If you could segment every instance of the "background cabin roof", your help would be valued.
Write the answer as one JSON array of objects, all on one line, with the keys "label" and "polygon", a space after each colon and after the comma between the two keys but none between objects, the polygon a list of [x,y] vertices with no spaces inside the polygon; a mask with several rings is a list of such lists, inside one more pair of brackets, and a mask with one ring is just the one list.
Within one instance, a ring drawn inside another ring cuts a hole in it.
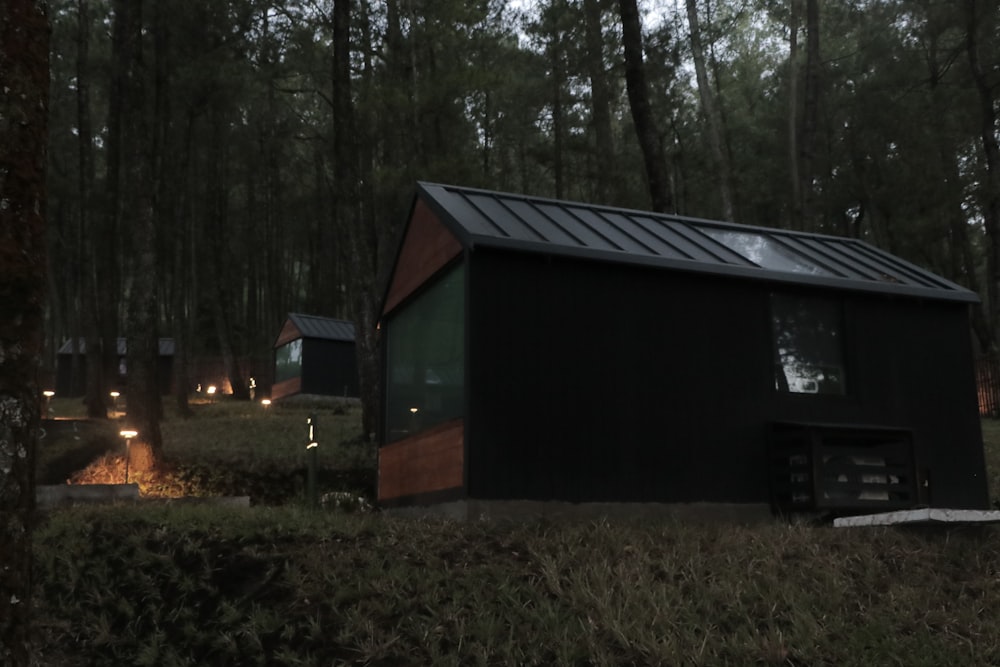
[{"label": "background cabin roof", "polygon": [[355,332],[353,322],[338,319],[295,313],[289,313],[288,318],[289,322],[297,329],[301,338],[309,338],[351,342],[355,342]]},{"label": "background cabin roof", "polygon": [[974,292],[913,264],[856,239],[783,230],[445,185],[419,182],[418,194],[465,248],[490,247],[755,279],[973,303],[980,299]]},{"label": "background cabin roof", "polygon": [[[173,356],[175,353],[175,343],[173,338],[160,338],[158,342],[158,350],[159,356]],[[60,347],[57,351],[57,355],[69,355],[73,354],[73,343],[72,339],[67,339]],[[116,338],[117,356],[125,356],[127,352],[127,339],[123,337]],[[86,353],[86,340],[82,337],[78,339],[78,351],[81,355]]]}]

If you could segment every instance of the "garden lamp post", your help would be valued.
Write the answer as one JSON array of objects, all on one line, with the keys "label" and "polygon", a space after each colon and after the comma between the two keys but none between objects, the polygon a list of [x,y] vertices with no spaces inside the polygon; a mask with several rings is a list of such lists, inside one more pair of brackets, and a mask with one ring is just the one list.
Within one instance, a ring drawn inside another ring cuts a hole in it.
[{"label": "garden lamp post", "polygon": [[317,503],[316,478],[317,458],[317,451],[318,447],[316,426],[317,422],[316,416],[313,412],[307,419],[308,433],[307,444],[306,448],[308,453],[307,482],[307,500],[309,505],[315,507]]},{"label": "garden lamp post", "polygon": [[117,400],[121,393],[117,391],[111,391],[109,395],[111,396],[113,403],[113,407],[112,412],[113,416],[117,416]]},{"label": "garden lamp post", "polygon": [[122,436],[125,440],[126,447],[125,460],[125,483],[128,484],[129,472],[130,448],[130,443],[131,439],[137,436],[138,432],[132,429],[124,429],[120,431],[121,438]]},{"label": "garden lamp post", "polygon": [[48,418],[50,407],[51,399],[55,396],[55,392],[51,390],[46,390],[42,392],[45,399],[44,402],[43,418]]}]

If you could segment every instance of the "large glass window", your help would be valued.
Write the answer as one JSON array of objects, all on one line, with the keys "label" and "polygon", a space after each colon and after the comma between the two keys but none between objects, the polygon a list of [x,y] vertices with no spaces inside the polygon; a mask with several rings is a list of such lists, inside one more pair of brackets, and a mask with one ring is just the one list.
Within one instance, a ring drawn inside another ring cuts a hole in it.
[{"label": "large glass window", "polygon": [[799,394],[827,394],[842,395],[846,393],[844,357],[843,315],[840,300],[774,294],[771,298],[772,330],[774,341],[775,386],[778,391]]},{"label": "large glass window", "polygon": [[275,353],[275,383],[295,378],[300,377],[302,372],[302,338],[292,341],[278,348]]},{"label": "large glass window", "polygon": [[388,320],[386,327],[387,343],[387,433],[389,441],[400,439],[446,420],[462,416],[464,408],[464,265],[459,265],[447,273]]}]

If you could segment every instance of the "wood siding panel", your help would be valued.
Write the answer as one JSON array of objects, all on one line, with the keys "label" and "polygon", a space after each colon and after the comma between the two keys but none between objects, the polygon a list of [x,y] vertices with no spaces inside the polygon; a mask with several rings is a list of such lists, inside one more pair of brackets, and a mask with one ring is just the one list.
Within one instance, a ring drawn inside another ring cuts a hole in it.
[{"label": "wood siding panel", "polygon": [[274,344],[273,348],[278,348],[294,340],[302,337],[302,334],[289,318],[285,322]]},{"label": "wood siding panel", "polygon": [[274,384],[272,387],[271,394],[271,400],[276,400],[288,396],[300,393],[302,388],[302,380],[300,376]]},{"label": "wood siding panel", "polygon": [[447,422],[426,432],[381,448],[379,454],[379,482],[378,497],[380,501],[462,487],[464,474],[464,422],[460,419]]},{"label": "wood siding panel", "polygon": [[415,205],[388,291],[382,315],[391,311],[435,273],[462,252],[462,248],[458,240],[447,230],[437,217],[422,200],[418,199]]}]

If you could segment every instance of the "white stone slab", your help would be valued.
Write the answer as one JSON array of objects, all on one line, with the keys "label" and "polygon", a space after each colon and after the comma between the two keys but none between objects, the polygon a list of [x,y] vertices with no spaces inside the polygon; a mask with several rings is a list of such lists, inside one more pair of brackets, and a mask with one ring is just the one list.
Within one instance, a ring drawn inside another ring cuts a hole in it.
[{"label": "white stone slab", "polygon": [[977,524],[1000,523],[1000,511],[950,509],[942,508],[921,508],[923,509],[903,510],[867,515],[835,518],[833,523],[834,527],[856,527],[923,524]]}]

